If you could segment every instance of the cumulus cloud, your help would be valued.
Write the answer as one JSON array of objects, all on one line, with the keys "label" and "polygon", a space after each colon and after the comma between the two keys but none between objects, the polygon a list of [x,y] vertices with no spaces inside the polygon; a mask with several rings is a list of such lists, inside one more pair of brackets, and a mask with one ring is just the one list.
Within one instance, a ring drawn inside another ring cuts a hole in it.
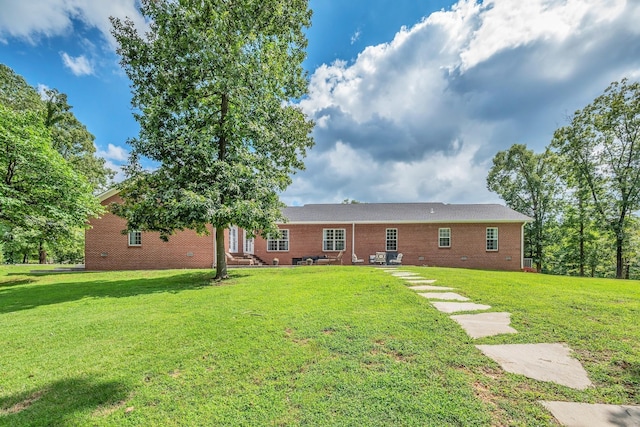
[{"label": "cumulus cloud", "polygon": [[96,154],[100,157],[102,157],[108,160],[122,162],[128,161],[127,160],[129,153],[127,149],[123,147],[117,146],[113,144],[109,143],[106,150],[102,150],[98,149]]},{"label": "cumulus cloud", "polygon": [[94,73],[93,66],[91,62],[83,55],[76,57],[72,57],[65,52],[62,52],[61,55],[65,67],[69,68],[74,75],[79,76],[90,75]]},{"label": "cumulus cloud", "polygon": [[286,203],[295,204],[317,201],[338,202],[346,198],[368,201],[496,202],[497,197],[486,190],[485,178],[495,153],[517,143],[525,143],[537,151],[548,145],[554,130],[566,123],[567,117],[599,95],[611,81],[640,74],[640,3],[621,0],[483,0],[461,0],[450,9],[433,13],[411,28],[401,28],[390,42],[365,48],[353,62],[338,61],[320,66],[311,76],[309,96],[299,104],[318,125],[314,131],[316,146],[306,161],[307,170],[296,176],[294,183],[282,196]]},{"label": "cumulus cloud", "polygon": [[105,166],[116,172],[113,181],[116,183],[120,182],[125,179],[125,174],[123,170],[123,166],[126,162],[128,158],[129,152],[126,148],[109,143],[106,150],[96,147],[96,156],[101,157],[105,159]]},{"label": "cumulus cloud", "polygon": [[139,28],[145,28],[146,24],[136,7],[136,0],[112,0],[106,1],[84,0],[31,0],[27,1],[3,1],[0,16],[0,38],[13,37],[24,39],[34,44],[42,37],[50,37],[70,34],[73,30],[75,20],[90,28],[97,28],[102,34],[104,39],[112,49],[116,46],[115,40],[110,33],[111,27],[109,20],[110,15],[121,18],[130,17]]}]

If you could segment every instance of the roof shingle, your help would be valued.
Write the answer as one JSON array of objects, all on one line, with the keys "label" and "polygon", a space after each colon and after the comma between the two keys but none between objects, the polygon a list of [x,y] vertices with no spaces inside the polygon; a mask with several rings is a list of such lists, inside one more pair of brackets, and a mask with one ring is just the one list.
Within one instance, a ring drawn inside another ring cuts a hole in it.
[{"label": "roof shingle", "polygon": [[302,206],[287,207],[282,211],[289,223],[409,223],[470,222],[528,222],[532,219],[512,209],[498,204],[455,204],[433,203],[361,203],[357,204],[310,204]]}]

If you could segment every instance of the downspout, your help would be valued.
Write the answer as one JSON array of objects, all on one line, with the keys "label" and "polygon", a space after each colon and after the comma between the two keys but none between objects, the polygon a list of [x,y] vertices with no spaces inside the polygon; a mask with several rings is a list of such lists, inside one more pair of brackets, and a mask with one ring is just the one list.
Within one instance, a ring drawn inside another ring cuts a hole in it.
[{"label": "downspout", "polygon": [[355,223],[352,223],[352,261],[352,265],[353,263],[355,252]]},{"label": "downspout", "polygon": [[525,223],[523,222],[521,226],[521,252],[520,261],[521,267],[520,265],[520,270],[523,270],[524,266],[524,231]]},{"label": "downspout", "polygon": [[213,254],[213,258],[212,269],[216,268],[217,253],[216,236],[216,230],[213,226],[212,229],[212,242]]}]

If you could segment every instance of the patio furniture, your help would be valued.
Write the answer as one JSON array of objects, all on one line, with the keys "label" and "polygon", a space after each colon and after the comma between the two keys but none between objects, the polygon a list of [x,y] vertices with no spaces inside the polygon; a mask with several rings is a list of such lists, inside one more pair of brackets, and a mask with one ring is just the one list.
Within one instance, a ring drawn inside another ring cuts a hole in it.
[{"label": "patio furniture", "polygon": [[402,253],[398,253],[397,257],[395,259],[391,259],[389,260],[389,264],[401,265],[402,261],[403,254]]},{"label": "patio furniture", "polygon": [[386,252],[376,252],[375,259],[375,263],[381,265],[382,265],[386,264]]},{"label": "patio furniture", "polygon": [[344,251],[340,251],[338,255],[334,258],[329,258],[331,257],[325,258],[320,258],[315,262],[319,265],[326,265],[337,264],[338,262],[342,263],[342,256]]},{"label": "patio furniture", "polygon": [[362,264],[364,263],[364,259],[358,259],[357,255],[354,252],[352,255],[352,264]]},{"label": "patio furniture", "polygon": [[252,258],[243,258],[233,257],[230,253],[226,252],[225,252],[227,259],[227,264],[230,265],[254,265],[254,262]]}]

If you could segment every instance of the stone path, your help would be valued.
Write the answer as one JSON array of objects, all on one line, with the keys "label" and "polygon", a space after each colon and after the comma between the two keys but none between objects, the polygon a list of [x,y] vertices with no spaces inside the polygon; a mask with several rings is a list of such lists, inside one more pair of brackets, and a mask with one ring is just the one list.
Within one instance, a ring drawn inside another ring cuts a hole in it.
[{"label": "stone path", "polygon": [[569,427],[598,426],[612,426],[625,427],[640,426],[640,406],[624,405],[589,404],[583,403],[548,401],[541,401],[540,403],[553,414],[554,417],[563,425]]},{"label": "stone path", "polygon": [[552,382],[576,389],[583,390],[593,385],[592,384],[580,362],[571,357],[571,349],[565,344],[554,344],[543,343],[539,344],[479,345],[475,346],[487,356],[496,361],[505,371],[523,375],[536,380]]},{"label": "stone path", "polygon": [[503,312],[497,313],[489,313],[455,315],[450,317],[462,326],[470,337],[475,338],[481,338],[501,334],[518,333],[515,329],[510,326],[510,313]]},{"label": "stone path", "polygon": [[407,282],[411,284],[431,284],[436,282],[436,280],[418,279],[407,279]]},{"label": "stone path", "polygon": [[431,292],[429,293],[418,293],[418,295],[422,296],[429,299],[447,300],[460,301],[469,301],[469,298],[465,297],[453,292],[449,292],[439,293]]},{"label": "stone path", "polygon": [[[508,372],[522,375],[540,381],[552,382],[580,390],[593,386],[580,362],[571,356],[572,351],[565,343],[539,343],[535,344],[476,345],[483,354],[492,359]],[[563,426],[572,427],[585,426],[598,427],[621,426],[640,426],[640,406],[630,405],[612,405],[546,401],[539,401]],[[450,287],[430,286],[435,280],[417,278],[417,273],[394,269],[386,269],[392,275],[406,280],[413,291],[435,291],[417,294],[425,298],[445,301],[433,301],[432,305],[441,312],[450,313],[489,310],[492,306],[471,302],[453,302],[470,300],[454,292],[434,292],[456,289]],[[471,338],[479,338],[501,334],[516,334],[516,330],[510,326],[510,312],[487,312],[476,314],[464,314],[451,316],[465,331]]]},{"label": "stone path", "polygon": [[426,285],[418,285],[414,286],[410,286],[409,289],[416,291],[421,291],[428,290],[439,291],[452,290],[455,288],[449,287],[445,287]]},{"label": "stone path", "polygon": [[435,308],[444,313],[453,313],[467,311],[473,311],[486,310],[491,308],[491,306],[482,304],[472,303],[441,302],[432,302],[432,304]]}]

